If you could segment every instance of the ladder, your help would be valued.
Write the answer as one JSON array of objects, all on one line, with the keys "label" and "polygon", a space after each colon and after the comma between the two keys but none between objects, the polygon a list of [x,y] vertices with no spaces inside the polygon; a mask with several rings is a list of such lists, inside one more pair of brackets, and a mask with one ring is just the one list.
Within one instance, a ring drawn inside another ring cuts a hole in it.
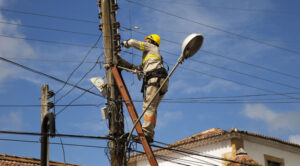
[{"label": "ladder", "polygon": [[[138,117],[135,107],[131,99],[130,95],[126,86],[121,75],[120,74],[116,66],[111,66],[111,70],[114,77],[119,90],[124,101],[126,105],[128,111],[133,123],[134,123],[137,121]],[[138,122],[135,128],[138,135],[138,137],[143,147],[148,160],[151,166],[158,166],[158,165],[157,161],[149,144],[143,132],[141,123],[139,122]]]}]

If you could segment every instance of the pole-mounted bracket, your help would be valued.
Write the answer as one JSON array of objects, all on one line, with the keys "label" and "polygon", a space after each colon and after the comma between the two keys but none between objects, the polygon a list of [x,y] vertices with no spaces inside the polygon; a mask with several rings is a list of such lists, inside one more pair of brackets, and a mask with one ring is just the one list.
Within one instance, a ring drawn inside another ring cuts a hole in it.
[{"label": "pole-mounted bracket", "polygon": [[113,4],[112,7],[112,13],[113,13],[119,9],[118,5],[117,4]]}]

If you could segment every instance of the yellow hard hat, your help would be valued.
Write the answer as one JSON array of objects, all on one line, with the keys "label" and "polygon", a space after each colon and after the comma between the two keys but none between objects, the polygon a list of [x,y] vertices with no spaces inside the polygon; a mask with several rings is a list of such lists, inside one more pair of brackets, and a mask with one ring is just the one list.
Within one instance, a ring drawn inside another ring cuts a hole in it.
[{"label": "yellow hard hat", "polygon": [[153,40],[159,47],[160,45],[160,41],[161,43],[160,36],[156,34],[152,34],[150,35],[146,37],[145,36],[145,41],[146,39],[150,39]]}]

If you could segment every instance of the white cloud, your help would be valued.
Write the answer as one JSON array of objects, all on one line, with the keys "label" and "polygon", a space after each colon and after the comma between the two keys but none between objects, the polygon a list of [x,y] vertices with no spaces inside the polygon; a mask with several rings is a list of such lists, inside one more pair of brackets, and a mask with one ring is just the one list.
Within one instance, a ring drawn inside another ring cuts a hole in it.
[{"label": "white cloud", "polygon": [[11,112],[8,114],[0,115],[0,129],[3,130],[18,130],[22,129],[22,128],[24,125],[23,118],[23,114],[20,112]]},{"label": "white cloud", "polygon": [[259,120],[264,122],[268,125],[269,129],[274,130],[284,129],[287,130],[295,130],[300,131],[299,127],[300,123],[299,121],[300,117],[300,112],[292,111],[286,111],[283,113],[276,112],[266,107],[265,105],[261,104],[247,104],[244,109],[243,112],[246,116],[250,118],[255,120]]},{"label": "white cloud", "polygon": [[158,112],[157,123],[157,127],[160,128],[166,127],[170,124],[175,122],[183,117],[183,113],[179,111],[169,111],[167,112]]},{"label": "white cloud", "polygon": [[[0,56],[6,58],[25,57],[29,57],[31,58],[36,56],[34,50],[27,42],[23,40],[18,40],[4,37],[0,37]],[[0,77],[0,83],[7,80],[9,78],[19,78],[23,76],[25,79],[23,71],[16,67],[10,67],[13,65],[1,61],[0,64],[0,68],[1,72]],[[20,33],[17,27],[18,26],[14,26],[7,24],[0,24],[0,34],[10,36],[15,36],[24,37],[24,35]],[[18,20],[10,20],[6,19],[0,12],[0,20],[5,22],[14,23],[22,23]],[[1,1],[0,1],[0,7],[5,2]]]},{"label": "white cloud", "polygon": [[289,141],[300,145],[300,135],[292,135],[290,136],[289,137]]}]

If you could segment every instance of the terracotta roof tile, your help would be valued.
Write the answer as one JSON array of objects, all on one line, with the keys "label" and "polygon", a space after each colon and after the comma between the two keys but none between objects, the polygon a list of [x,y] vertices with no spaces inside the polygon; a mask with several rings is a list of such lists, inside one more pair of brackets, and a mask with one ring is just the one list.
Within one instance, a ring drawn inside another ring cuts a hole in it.
[{"label": "terracotta roof tile", "polygon": [[254,160],[250,157],[248,155],[242,148],[240,150],[244,151],[242,152],[238,152],[236,156],[233,161],[239,162],[237,163],[228,163],[227,166],[239,166],[243,165],[241,163],[245,164],[246,165],[250,165],[261,166],[261,164],[260,164]]},{"label": "terracotta roof tile", "polygon": [[[39,166],[40,164],[40,159],[26,157],[22,157],[10,155],[4,154],[0,154],[0,165],[3,166]],[[52,161],[50,161],[50,166],[64,166],[64,163]],[[80,166],[78,165],[72,164],[66,163],[66,166]]]}]

